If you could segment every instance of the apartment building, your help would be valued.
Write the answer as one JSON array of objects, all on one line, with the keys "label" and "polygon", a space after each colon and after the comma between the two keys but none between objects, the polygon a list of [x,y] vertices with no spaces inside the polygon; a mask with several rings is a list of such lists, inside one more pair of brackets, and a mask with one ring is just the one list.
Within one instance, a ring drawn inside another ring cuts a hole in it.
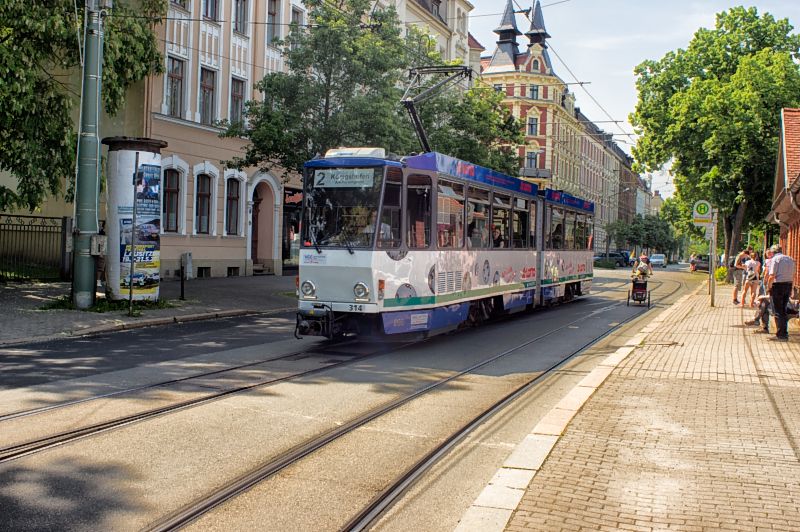
[{"label": "apartment building", "polygon": [[518,149],[521,166],[520,175],[542,186],[558,189],[594,201],[596,205],[595,242],[605,242],[605,225],[616,220],[619,212],[620,181],[623,172],[624,162],[615,151],[620,149],[613,143],[612,136],[602,131],[575,106],[576,100],[567,83],[555,73],[548,49],[547,40],[551,38],[547,30],[539,0],[534,1],[529,28],[524,34],[527,39],[525,45],[517,41],[523,34],[517,24],[512,0],[507,0],[500,24],[494,31],[498,36],[496,47],[491,56],[483,57],[481,61],[481,79],[490,87],[504,94],[504,103],[510,107],[514,115],[524,123],[525,141]]}]

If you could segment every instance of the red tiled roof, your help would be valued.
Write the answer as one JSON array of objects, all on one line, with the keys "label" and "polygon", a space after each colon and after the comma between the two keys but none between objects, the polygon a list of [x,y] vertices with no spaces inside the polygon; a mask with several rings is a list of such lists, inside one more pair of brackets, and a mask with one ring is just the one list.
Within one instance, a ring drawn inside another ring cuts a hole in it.
[{"label": "red tiled roof", "polygon": [[800,175],[800,109],[794,108],[786,108],[782,110],[783,116],[783,149],[785,154],[786,166],[786,176],[787,186],[791,186],[792,182]]},{"label": "red tiled roof", "polygon": [[486,49],[483,47],[471,33],[468,33],[468,45],[470,49],[478,49],[482,51]]}]

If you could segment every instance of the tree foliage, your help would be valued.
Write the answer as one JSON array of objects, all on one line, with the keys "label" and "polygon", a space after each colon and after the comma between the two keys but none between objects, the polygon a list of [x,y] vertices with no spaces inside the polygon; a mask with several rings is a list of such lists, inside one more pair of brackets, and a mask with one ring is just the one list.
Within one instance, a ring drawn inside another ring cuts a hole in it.
[{"label": "tree foliage", "polygon": [[[379,146],[399,155],[419,151],[415,134],[401,105],[402,87],[409,68],[442,63],[431,38],[411,27],[404,38],[394,7],[383,8],[369,0],[345,0],[337,6],[327,1],[306,0],[311,28],[293,28],[283,46],[289,72],[269,73],[256,85],[264,100],[247,102],[244,124],[227,124],[226,136],[247,138],[250,142],[243,156],[223,163],[233,167],[257,166],[266,171],[287,173],[301,170],[303,162],[336,146]],[[435,150],[503,171],[515,171],[520,165],[510,145],[521,142],[523,129],[501,103],[502,99],[490,91],[477,89],[446,93],[420,106],[419,113]]]},{"label": "tree foliage", "polygon": [[736,247],[742,227],[763,219],[769,210],[778,143],[781,108],[800,104],[800,71],[796,62],[800,48],[800,36],[791,33],[793,28],[786,19],[778,20],[768,13],[760,15],[756,8],[735,7],[717,15],[715,28],[698,30],[686,49],[669,52],[662,59],[645,61],[636,67],[638,103],[630,119],[642,136],[633,151],[640,170],[656,170],[671,161],[679,200],[683,202],[683,211],[698,199],[707,199],[719,208],[729,249]]},{"label": "tree foliage", "polygon": [[[12,174],[17,180],[16,191],[0,185],[0,210],[16,207],[35,209],[47,196],[61,193],[62,178],[70,183],[74,176],[77,126],[73,111],[80,98],[80,76],[76,74],[80,66],[79,39],[83,39],[83,1],[78,7],[70,0],[31,1],[27,0],[4,0],[0,5],[0,149],[0,170]],[[118,0],[105,19],[103,87],[103,103],[108,114],[115,114],[124,104],[126,89],[151,73],[159,73],[164,69],[153,29],[153,23],[165,14],[166,0],[139,0],[134,5]]]},{"label": "tree foliage", "polygon": [[675,249],[676,241],[672,227],[666,220],[653,215],[641,216],[637,215],[630,224],[622,219],[610,223],[605,226],[606,233],[619,245],[632,246],[659,252],[667,253]]}]

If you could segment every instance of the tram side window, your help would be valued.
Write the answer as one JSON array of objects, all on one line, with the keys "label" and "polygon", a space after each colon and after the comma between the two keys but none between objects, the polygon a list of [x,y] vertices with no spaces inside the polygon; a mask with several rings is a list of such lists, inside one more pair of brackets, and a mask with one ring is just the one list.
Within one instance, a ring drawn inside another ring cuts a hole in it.
[{"label": "tram side window", "polygon": [[514,198],[514,204],[512,230],[513,238],[513,248],[528,248],[528,239],[529,231],[528,227],[529,219],[527,201],[519,198]]},{"label": "tram side window", "polygon": [[587,216],[586,233],[586,250],[593,250],[594,248],[593,234],[594,226],[593,219],[591,216]]},{"label": "tram side window", "polygon": [[490,200],[489,191],[472,187],[470,187],[468,192],[467,215],[467,246],[473,249],[489,248],[491,231],[489,226]]},{"label": "tram side window", "polygon": [[587,250],[586,214],[576,214],[575,235],[575,250]]},{"label": "tram side window", "polygon": [[565,214],[564,229],[565,227],[564,244],[564,249],[569,250],[575,249],[575,227],[576,213],[568,211]]},{"label": "tram side window", "polygon": [[464,233],[464,186],[457,183],[440,180],[438,184],[437,210],[437,241],[439,248],[459,248],[463,247]]},{"label": "tram side window", "polygon": [[537,206],[536,202],[531,201],[530,220],[530,247],[536,249],[537,249],[536,227],[537,223]]},{"label": "tram side window", "polygon": [[431,242],[431,208],[432,186],[430,177],[422,175],[410,175],[407,180],[406,214],[407,222],[407,244],[410,249],[424,249],[429,247]]},{"label": "tram side window", "polygon": [[508,248],[509,244],[511,205],[511,200],[510,196],[495,193],[493,196],[492,211],[492,248]]},{"label": "tram side window", "polygon": [[383,249],[392,248],[399,248],[402,242],[401,237],[401,221],[402,171],[392,167],[387,173],[383,201],[383,205],[380,218],[380,229],[378,243],[378,247]]},{"label": "tram side window", "polygon": [[564,248],[564,210],[553,207],[547,207],[550,212],[547,245],[548,249],[559,250]]}]

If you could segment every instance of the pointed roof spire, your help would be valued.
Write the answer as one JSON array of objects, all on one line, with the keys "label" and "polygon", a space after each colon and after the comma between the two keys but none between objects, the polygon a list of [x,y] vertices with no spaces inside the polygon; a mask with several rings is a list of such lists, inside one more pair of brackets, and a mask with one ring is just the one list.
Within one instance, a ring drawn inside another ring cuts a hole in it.
[{"label": "pointed roof spire", "polygon": [[533,10],[533,15],[530,28],[525,34],[529,37],[531,44],[541,44],[545,47],[545,40],[551,37],[548,33],[546,29],[543,15],[541,5],[539,0],[535,0]]},{"label": "pointed roof spire", "polygon": [[493,31],[499,35],[500,35],[501,39],[505,36],[502,34],[509,32],[513,32],[513,35],[522,35],[517,26],[514,11],[512,0],[507,0],[506,6],[500,26]]}]

